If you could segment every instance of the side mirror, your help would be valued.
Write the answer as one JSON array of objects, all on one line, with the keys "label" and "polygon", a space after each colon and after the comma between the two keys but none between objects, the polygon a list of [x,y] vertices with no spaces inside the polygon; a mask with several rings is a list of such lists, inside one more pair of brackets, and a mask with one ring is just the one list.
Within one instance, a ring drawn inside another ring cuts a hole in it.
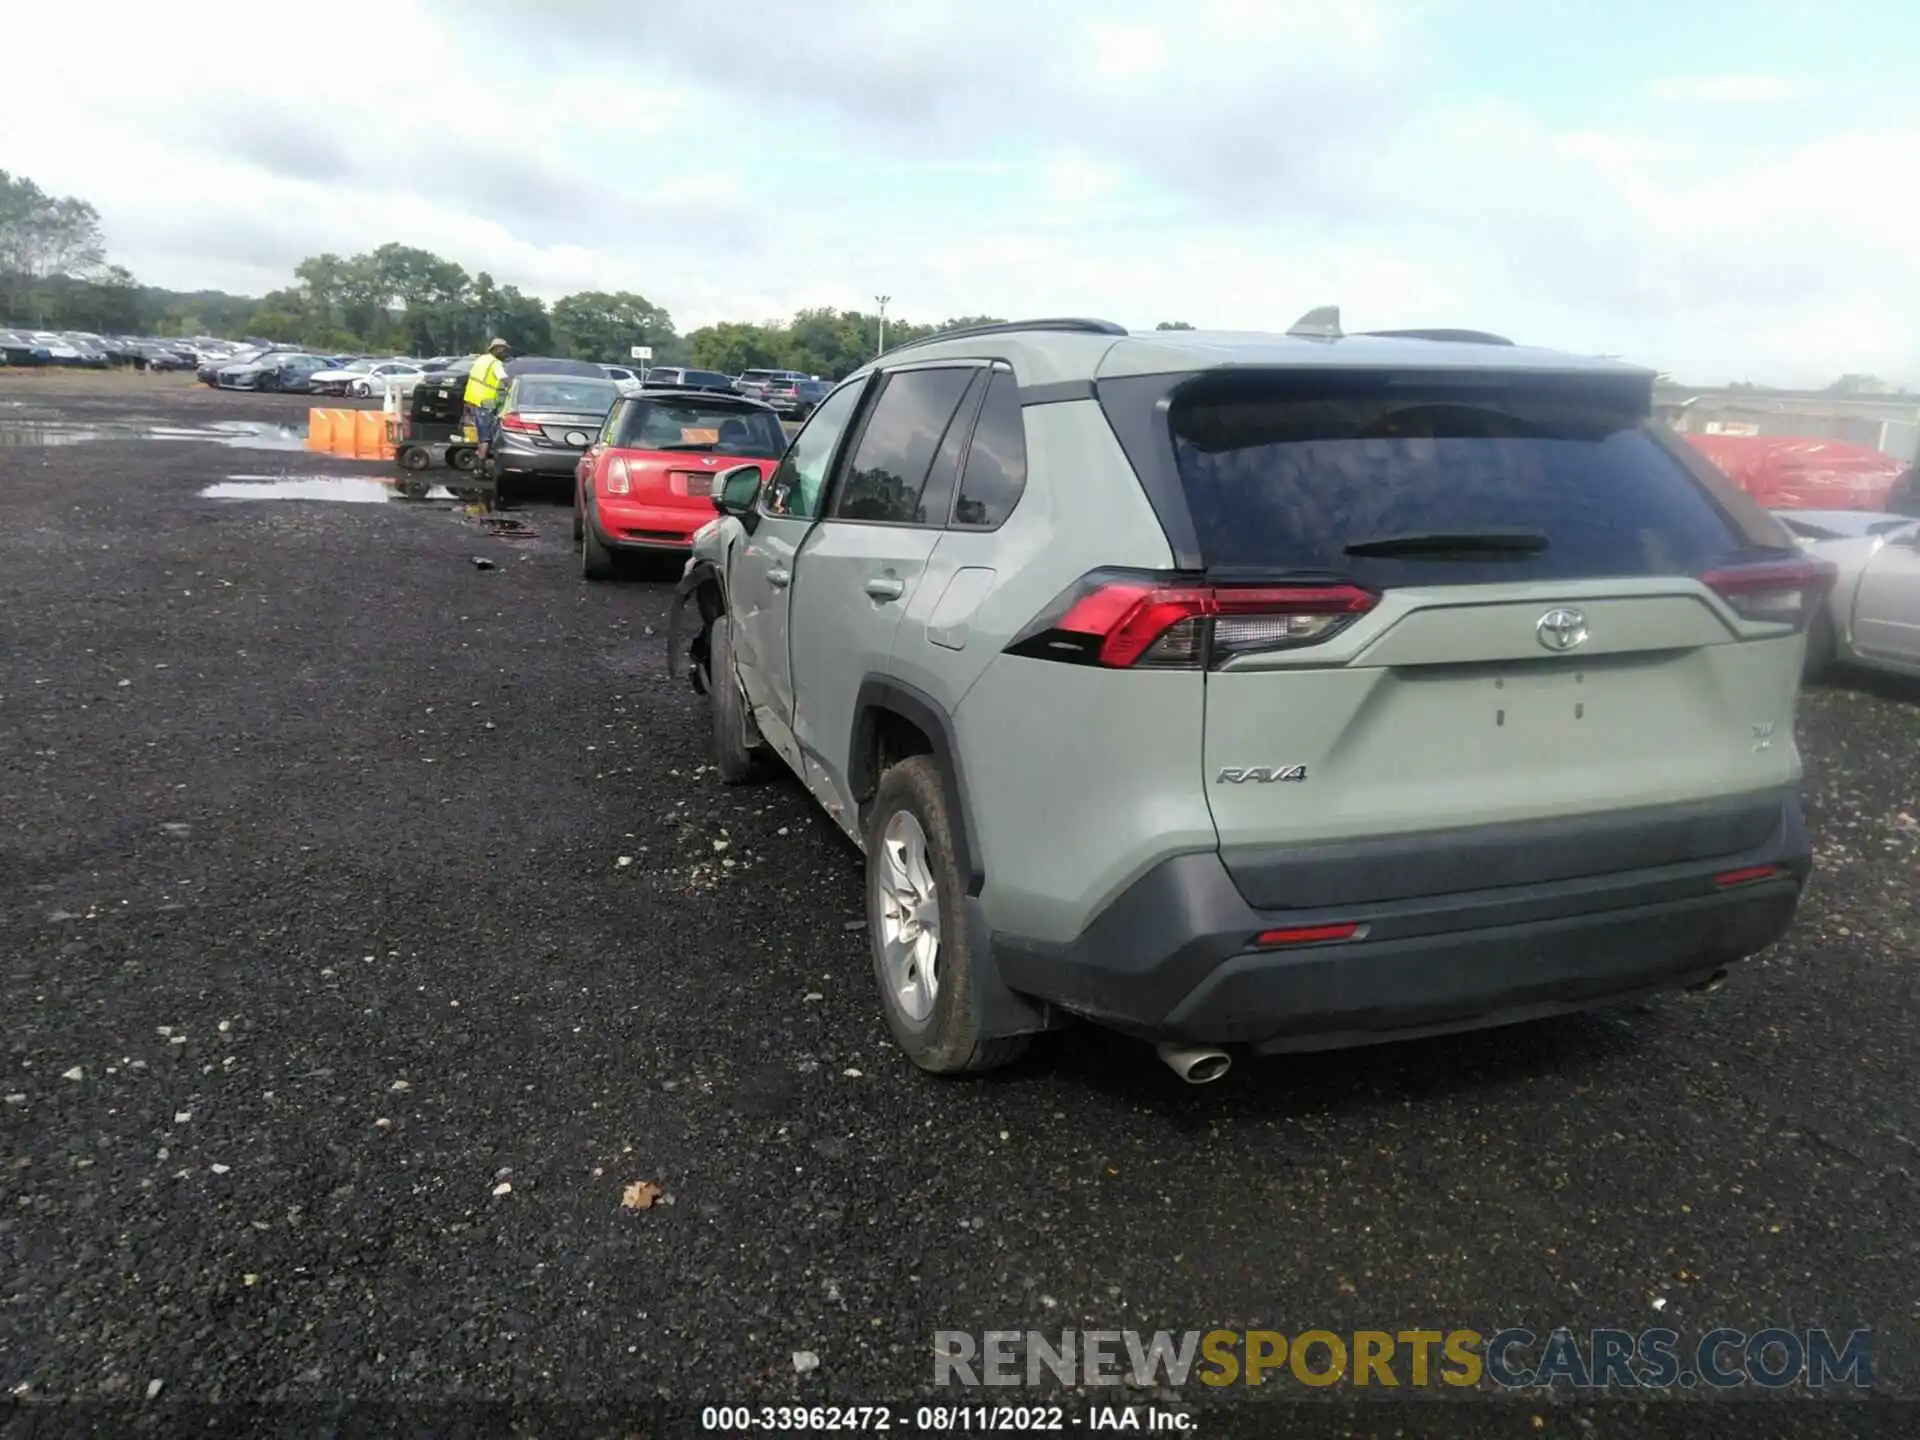
[{"label": "side mirror", "polygon": [[715,497],[716,508],[723,514],[743,518],[751,513],[758,497],[762,481],[762,471],[755,464],[732,467],[719,476],[719,487]]}]

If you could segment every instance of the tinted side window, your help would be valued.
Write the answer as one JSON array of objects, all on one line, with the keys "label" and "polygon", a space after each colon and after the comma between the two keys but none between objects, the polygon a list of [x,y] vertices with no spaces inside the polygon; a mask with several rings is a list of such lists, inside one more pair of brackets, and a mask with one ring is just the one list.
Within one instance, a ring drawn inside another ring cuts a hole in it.
[{"label": "tinted side window", "polygon": [[982,397],[990,382],[993,371],[982,368],[977,370],[951,421],[936,453],[922,494],[920,507],[928,524],[945,525],[952,507],[958,477],[981,405]]},{"label": "tinted side window", "polygon": [[852,420],[865,386],[862,382],[842,387],[819,406],[788,448],[770,483],[762,488],[763,508],[770,515],[810,518],[818,515],[828,471],[842,438]]},{"label": "tinted side window", "polygon": [[1023,417],[1016,381],[1010,372],[997,371],[990,382],[973,435],[953,511],[953,526],[960,528],[993,530],[1005,521],[1023,494],[1028,472]]},{"label": "tinted side window", "polygon": [[832,511],[836,517],[906,525],[929,523],[922,496],[935,455],[976,370],[970,367],[902,371],[889,376],[865,427]]}]

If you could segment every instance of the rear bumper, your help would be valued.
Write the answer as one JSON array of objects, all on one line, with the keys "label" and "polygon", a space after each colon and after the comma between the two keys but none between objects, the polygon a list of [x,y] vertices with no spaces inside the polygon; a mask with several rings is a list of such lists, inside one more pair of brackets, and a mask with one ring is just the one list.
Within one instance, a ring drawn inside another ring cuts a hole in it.
[{"label": "rear bumper", "polygon": [[587,517],[601,543],[609,549],[653,552],[690,551],[693,534],[716,517],[717,513],[711,506],[701,509],[633,503],[621,504],[596,496]]},{"label": "rear bumper", "polygon": [[520,440],[507,438],[509,432],[496,430],[490,450],[490,458],[502,473],[515,477],[563,478],[571,480],[575,475],[583,450],[561,447],[550,448],[530,445]]},{"label": "rear bumper", "polygon": [[[1774,942],[1790,927],[1812,861],[1798,792],[1773,795],[1775,823],[1762,841],[1732,853],[1485,888],[1289,908],[1254,908],[1215,851],[1164,860],[1118,896],[1072,943],[1050,944],[996,933],[992,948],[1001,979],[1013,990],[1148,1038],[1285,1050],[1330,1048],[1530,1019],[1696,982]],[[1347,924],[1364,927],[1350,940],[1261,950],[1255,937],[1274,929]],[[1311,889],[1360,895],[1379,886],[1362,867],[1347,884],[1323,864]],[[1715,877],[1760,866],[1778,867],[1772,876],[1723,887]],[[1434,843],[1450,852],[1474,846],[1457,830]],[[1754,797],[1726,804],[1728,813],[1750,814]],[[1506,843],[1510,827],[1499,827],[1488,842]]]}]

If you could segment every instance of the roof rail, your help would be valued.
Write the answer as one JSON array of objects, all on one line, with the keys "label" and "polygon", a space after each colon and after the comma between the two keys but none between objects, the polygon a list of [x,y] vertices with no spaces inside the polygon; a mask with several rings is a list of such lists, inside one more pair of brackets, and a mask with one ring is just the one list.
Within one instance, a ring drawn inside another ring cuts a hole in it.
[{"label": "roof rail", "polygon": [[1443,342],[1511,346],[1515,343],[1506,337],[1478,330],[1445,328],[1415,328],[1362,332],[1371,337],[1413,339]]},{"label": "roof rail", "polygon": [[1109,321],[1087,318],[1064,317],[993,323],[941,331],[891,347],[883,353],[889,355],[928,344],[978,336],[1040,331],[1126,337],[1129,333],[1124,327]]}]

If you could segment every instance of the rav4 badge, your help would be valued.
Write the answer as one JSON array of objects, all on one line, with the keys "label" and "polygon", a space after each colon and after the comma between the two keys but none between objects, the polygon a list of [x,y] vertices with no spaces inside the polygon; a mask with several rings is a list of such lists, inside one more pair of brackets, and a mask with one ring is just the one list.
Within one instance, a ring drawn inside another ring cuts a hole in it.
[{"label": "rav4 badge", "polygon": [[1264,784],[1279,782],[1304,782],[1307,778],[1307,768],[1303,763],[1284,766],[1224,767],[1218,772],[1216,783],[1242,784],[1250,782]]}]

